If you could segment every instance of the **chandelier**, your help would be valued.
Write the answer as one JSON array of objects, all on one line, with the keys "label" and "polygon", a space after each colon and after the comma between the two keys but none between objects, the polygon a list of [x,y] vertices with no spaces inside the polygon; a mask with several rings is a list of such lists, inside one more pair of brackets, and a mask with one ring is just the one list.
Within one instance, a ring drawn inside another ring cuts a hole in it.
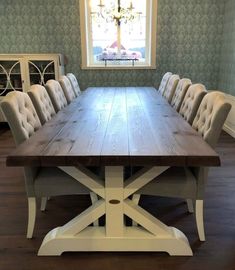
[{"label": "chandelier", "polygon": [[98,19],[102,19],[106,21],[107,23],[114,22],[115,22],[116,25],[120,26],[122,22],[126,23],[131,22],[137,19],[139,19],[142,12],[139,12],[135,11],[135,6],[134,8],[133,3],[131,0],[128,7],[122,7],[120,1],[120,0],[117,1],[117,6],[113,3],[110,7],[106,7],[105,3],[104,5],[104,0],[100,0],[98,5],[97,6],[97,11],[91,12],[93,16],[94,16]]}]

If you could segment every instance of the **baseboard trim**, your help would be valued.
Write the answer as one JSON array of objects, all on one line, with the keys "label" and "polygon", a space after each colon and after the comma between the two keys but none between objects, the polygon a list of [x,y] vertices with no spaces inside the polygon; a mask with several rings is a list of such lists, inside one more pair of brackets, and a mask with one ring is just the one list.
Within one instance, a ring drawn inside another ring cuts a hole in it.
[{"label": "baseboard trim", "polygon": [[232,108],[228,116],[224,126],[223,129],[226,132],[230,135],[235,138],[235,96],[229,95],[230,94],[225,94],[226,101],[229,102],[232,106]]},{"label": "baseboard trim", "polygon": [[227,125],[225,124],[223,128],[224,131],[230,135],[235,138],[235,130],[234,130]]}]

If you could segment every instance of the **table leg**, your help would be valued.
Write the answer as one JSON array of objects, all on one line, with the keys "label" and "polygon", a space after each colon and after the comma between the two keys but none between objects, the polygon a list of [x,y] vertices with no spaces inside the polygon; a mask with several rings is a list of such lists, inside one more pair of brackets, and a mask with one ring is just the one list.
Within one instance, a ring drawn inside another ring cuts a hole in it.
[{"label": "table leg", "polygon": [[[169,253],[171,255],[192,255],[192,251],[190,247],[187,239],[183,233],[174,227],[169,227],[130,200],[129,197],[155,177],[167,169],[167,167],[156,167],[144,169],[133,176],[124,183],[123,174],[123,167],[118,166],[114,167],[105,167],[105,183],[89,172],[85,168],[61,167],[61,169],[89,188],[101,197],[99,200],[79,215],[63,226],[54,229],[46,235],[37,255],[60,255],[64,252],[69,251],[160,251]],[[104,214],[106,215],[106,223],[105,227],[97,226],[88,226]],[[127,215],[141,226],[131,226],[129,227],[124,225],[124,215]]]}]

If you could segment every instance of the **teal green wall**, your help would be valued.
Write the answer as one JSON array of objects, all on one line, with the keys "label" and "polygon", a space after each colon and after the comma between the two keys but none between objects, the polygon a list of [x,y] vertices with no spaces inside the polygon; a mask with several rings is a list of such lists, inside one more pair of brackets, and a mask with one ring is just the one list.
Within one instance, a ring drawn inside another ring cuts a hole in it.
[{"label": "teal green wall", "polygon": [[218,87],[225,92],[226,92],[232,95],[235,95],[235,0],[226,0],[224,20],[224,25],[222,41],[221,60],[220,67],[219,82]]},{"label": "teal green wall", "polygon": [[68,60],[67,71],[74,72],[79,78],[81,87],[109,85],[117,86],[134,85],[158,85],[162,74],[169,70],[183,76],[189,77],[195,82],[202,82],[209,88],[216,88],[218,83],[219,64],[222,34],[223,25],[224,1],[220,0],[158,0],[157,60],[157,70],[138,70],[118,71],[114,70],[98,71],[88,71],[80,69],[81,61],[80,36],[79,23],[79,0],[0,0],[0,53],[62,53],[66,55]]}]

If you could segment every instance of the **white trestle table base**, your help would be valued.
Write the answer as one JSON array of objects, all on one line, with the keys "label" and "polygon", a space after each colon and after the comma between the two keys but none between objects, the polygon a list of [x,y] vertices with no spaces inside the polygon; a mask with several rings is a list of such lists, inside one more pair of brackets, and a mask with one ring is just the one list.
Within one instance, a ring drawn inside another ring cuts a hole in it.
[{"label": "white trestle table base", "polygon": [[140,227],[124,227],[124,232],[122,237],[110,237],[106,236],[105,227],[89,227],[85,229],[77,235],[60,235],[60,227],[57,227],[48,233],[43,242],[38,253],[39,256],[60,256],[63,252],[90,251],[103,251],[109,252],[116,251],[121,252],[125,251],[150,252],[166,252],[170,255],[181,256],[192,256],[192,251],[186,237],[181,231],[173,227],[168,227],[172,234],[172,235],[167,238],[166,236],[155,236]]},{"label": "white trestle table base", "polygon": [[[105,182],[93,175],[86,169],[80,166],[79,168],[75,167],[59,167],[64,171],[73,177],[92,191],[99,196],[99,200],[95,202],[87,209],[62,227],[55,228],[46,235],[37,255],[42,256],[59,256],[64,252],[87,251],[153,251],[166,252],[171,255],[192,256],[192,251],[185,235],[176,228],[167,226],[135,203],[129,197],[154,178],[170,167],[159,167],[145,168],[125,181],[123,179],[123,166],[109,166],[105,167]],[[105,227],[97,226],[89,226],[103,215],[105,215]],[[124,223],[124,215],[130,217],[138,226],[133,226],[127,227]]]}]

